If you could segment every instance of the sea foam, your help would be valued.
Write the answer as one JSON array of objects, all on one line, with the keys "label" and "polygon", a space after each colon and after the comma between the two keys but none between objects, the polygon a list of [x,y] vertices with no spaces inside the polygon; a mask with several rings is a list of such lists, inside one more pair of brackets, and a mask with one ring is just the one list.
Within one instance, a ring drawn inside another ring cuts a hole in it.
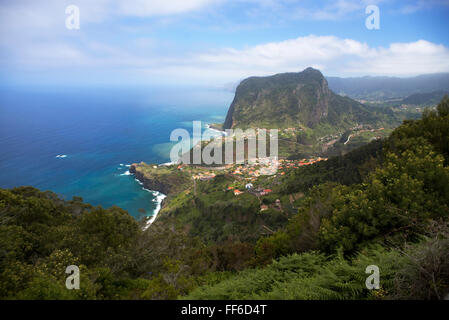
[{"label": "sea foam", "polygon": [[225,131],[220,130],[212,128],[211,128],[210,124],[206,124],[206,126],[207,130],[208,130],[219,133],[222,136],[226,136],[229,134]]},{"label": "sea foam", "polygon": [[143,190],[147,191],[151,193],[152,193],[155,198],[152,201],[156,203],[156,207],[153,212],[153,215],[148,219],[144,228],[144,230],[148,229],[150,226],[155,220],[160,210],[161,210],[162,202],[167,196],[157,191],[153,191],[148,189],[143,188]]},{"label": "sea foam", "polygon": [[165,163],[159,164],[159,166],[171,166],[177,164],[174,162],[169,162]]}]

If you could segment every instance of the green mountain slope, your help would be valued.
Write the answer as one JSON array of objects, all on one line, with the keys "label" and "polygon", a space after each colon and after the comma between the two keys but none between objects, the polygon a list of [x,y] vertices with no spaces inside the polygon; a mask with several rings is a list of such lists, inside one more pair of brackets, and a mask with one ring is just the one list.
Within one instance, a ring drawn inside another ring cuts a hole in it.
[{"label": "green mountain slope", "polygon": [[[449,99],[445,98],[438,106],[436,111],[425,111],[422,120],[407,121],[392,133],[384,143],[379,160],[361,182],[345,185],[330,183],[316,185],[300,203],[297,214],[290,218],[286,227],[273,233],[267,237],[261,237],[255,247],[256,268],[247,268],[219,281],[211,281],[191,291],[185,299],[442,299],[449,294],[449,174],[448,159]],[[372,264],[378,266],[383,274],[380,289],[368,291],[365,284],[367,266]],[[322,170],[317,183],[327,180],[338,181],[342,179],[331,174],[339,167],[344,168],[343,164],[325,165],[330,171]],[[352,160],[360,161],[360,157],[353,153]]]},{"label": "green mountain slope", "polygon": [[332,92],[328,87],[327,81],[319,70],[308,68],[298,73],[285,73],[267,77],[253,77],[243,80],[237,88],[235,96],[228,112],[224,125],[224,129],[235,128],[261,127],[274,128],[286,128],[290,127],[307,129],[322,126],[330,126],[336,129],[346,129],[358,123],[370,123],[379,119],[362,104],[347,97],[340,96]]},{"label": "green mountain slope", "polygon": [[402,104],[417,105],[421,105],[430,106],[438,104],[439,101],[446,95],[448,95],[449,91],[432,91],[434,92],[424,93],[419,93],[411,95],[401,101]]},{"label": "green mountain slope", "polygon": [[327,77],[330,89],[339,94],[347,95],[355,99],[361,99],[374,101],[379,101],[392,99],[403,98],[413,94],[430,92],[435,90],[444,91],[449,91],[449,73],[436,73],[407,78],[389,77],[380,76],[374,77],[370,76],[346,78],[332,77]]},{"label": "green mountain slope", "polygon": [[[236,195],[231,189],[244,190],[247,180],[229,171],[208,179],[210,169],[184,167],[178,175],[201,176],[189,184],[188,189],[173,195],[149,229],[143,230],[144,222],[138,223],[123,209],[94,207],[77,198],[67,201],[50,192],[42,192],[30,187],[0,190],[0,299],[173,299],[182,297],[190,299],[443,299],[449,293],[449,99],[445,98],[434,110],[426,110],[421,120],[406,121],[381,144],[376,142],[343,156],[310,165],[297,167],[292,163],[284,163],[277,176],[261,176],[253,181],[255,190]],[[375,264],[381,269],[380,289],[368,290],[365,285],[366,266]],[[68,265],[78,265],[80,270],[80,290],[66,290],[66,269]],[[258,188],[265,189],[264,194],[255,192]]]}]

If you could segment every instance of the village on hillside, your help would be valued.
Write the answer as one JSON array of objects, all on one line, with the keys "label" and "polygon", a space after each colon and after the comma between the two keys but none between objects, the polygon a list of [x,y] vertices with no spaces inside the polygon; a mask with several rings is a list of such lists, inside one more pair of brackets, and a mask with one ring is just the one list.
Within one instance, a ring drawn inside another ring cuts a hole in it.
[{"label": "village on hillside", "polygon": [[[182,171],[189,171],[195,186],[197,181],[208,181],[214,179],[219,173],[231,178],[230,183],[223,188],[223,192],[232,192],[234,196],[238,197],[244,194],[249,194],[257,197],[261,201],[260,197],[268,195],[272,192],[269,181],[275,178],[285,175],[288,171],[298,169],[303,166],[307,166],[322,161],[326,161],[327,158],[316,157],[307,159],[293,160],[281,159],[273,161],[265,161],[268,159],[260,159],[252,163],[247,161],[243,164],[233,164],[217,168],[192,166],[183,164],[176,165],[177,170]],[[276,199],[274,206],[275,209],[281,210],[281,205],[279,199]],[[266,204],[261,204],[261,211],[265,211],[269,208]],[[258,179],[262,177],[266,177],[271,179]]]}]

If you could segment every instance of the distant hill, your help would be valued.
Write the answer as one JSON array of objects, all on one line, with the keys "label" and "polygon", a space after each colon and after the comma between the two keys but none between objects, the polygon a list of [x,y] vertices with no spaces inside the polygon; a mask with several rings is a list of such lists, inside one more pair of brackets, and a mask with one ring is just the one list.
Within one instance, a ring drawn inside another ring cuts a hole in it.
[{"label": "distant hill", "polygon": [[425,106],[437,105],[442,99],[445,95],[449,95],[449,91],[433,91],[435,92],[424,93],[420,93],[411,95],[401,101],[402,104],[415,105],[427,105]]},{"label": "distant hill", "polygon": [[376,116],[362,104],[348,97],[343,97],[336,94],[329,89],[327,81],[319,70],[308,68],[301,72],[295,73],[283,73],[265,77],[251,77],[242,81],[237,88],[234,99],[228,111],[223,129],[256,127],[263,128],[284,128],[293,127],[303,129],[321,127],[344,129],[361,122],[366,123],[376,121]]},{"label": "distant hill", "polygon": [[354,99],[377,100],[384,100],[398,98],[404,98],[416,93],[425,93],[437,91],[449,91],[449,73],[437,73],[407,78],[391,77],[373,77],[369,76],[361,77],[344,78],[336,77],[327,77],[330,89],[339,94],[343,95],[347,95]]}]

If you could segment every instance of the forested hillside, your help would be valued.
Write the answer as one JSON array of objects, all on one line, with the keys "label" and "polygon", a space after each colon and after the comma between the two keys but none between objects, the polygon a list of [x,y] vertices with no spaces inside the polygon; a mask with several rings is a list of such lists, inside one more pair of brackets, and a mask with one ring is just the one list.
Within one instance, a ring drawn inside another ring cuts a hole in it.
[{"label": "forested hillside", "polygon": [[405,98],[413,94],[431,92],[436,90],[445,91],[449,91],[449,73],[437,73],[433,74],[427,74],[406,78],[380,76],[350,77],[352,78],[327,77],[328,82],[331,89],[338,94],[347,95],[355,99],[361,99],[375,101],[401,98]]},{"label": "forested hillside", "polygon": [[447,95],[449,91],[431,91],[433,92],[425,93],[420,93],[411,95],[406,98],[401,100],[402,105],[403,104],[414,105],[421,105],[428,106],[437,105],[442,98],[446,95]]},{"label": "forested hillside", "polygon": [[[78,197],[66,202],[50,192],[44,192],[28,187],[0,191],[0,299],[7,299],[258,299],[443,299],[449,291],[449,100],[446,96],[434,111],[425,111],[421,120],[406,121],[385,140],[375,142],[345,155],[298,168],[292,167],[276,178],[261,177],[253,184],[270,189],[266,194],[256,196],[250,193],[236,196],[225,187],[236,182],[224,174],[209,180],[198,181],[193,188],[173,195],[154,224],[147,231],[125,211],[116,207],[105,209],[88,205]],[[65,285],[67,265],[79,265],[81,273],[80,290],[66,290]],[[380,290],[368,290],[365,286],[367,265],[377,265],[380,269]]]},{"label": "forested hillside", "polygon": [[243,80],[236,89],[234,99],[228,110],[222,129],[234,129],[263,128],[278,129],[279,141],[279,157],[300,158],[314,156],[320,156],[325,157],[343,154],[376,139],[384,138],[405,119],[400,111],[394,112],[389,106],[381,107],[371,107],[354,100],[347,96],[338,95],[329,89],[327,80],[320,71],[312,68],[308,68],[301,72],[276,74],[272,76],[260,77],[251,77]]},{"label": "forested hillside", "polygon": [[228,111],[223,129],[256,127],[263,128],[286,128],[291,127],[314,128],[318,126],[327,126],[336,129],[348,128],[358,123],[374,123],[381,120],[377,116],[360,103],[347,97],[343,97],[335,94],[328,87],[327,81],[318,69],[308,68],[301,72],[295,73],[285,73],[267,77],[251,77],[243,80],[237,88],[235,97]]},{"label": "forested hillside", "polygon": [[[273,259],[279,259],[266,267],[242,272],[216,285],[204,286],[193,291],[189,298],[262,298],[266,299],[345,298],[413,298],[424,299],[444,297],[449,291],[449,241],[448,237],[449,199],[449,99],[445,98],[435,112],[425,112],[422,120],[406,122],[386,140],[381,163],[359,183],[347,185],[326,183],[315,186],[303,202],[301,207],[284,229],[259,240],[256,246],[256,256],[260,263],[268,263]],[[378,265],[383,275],[382,289],[378,292],[366,290],[363,279],[366,265]],[[334,181],[340,180],[329,176]]]}]

